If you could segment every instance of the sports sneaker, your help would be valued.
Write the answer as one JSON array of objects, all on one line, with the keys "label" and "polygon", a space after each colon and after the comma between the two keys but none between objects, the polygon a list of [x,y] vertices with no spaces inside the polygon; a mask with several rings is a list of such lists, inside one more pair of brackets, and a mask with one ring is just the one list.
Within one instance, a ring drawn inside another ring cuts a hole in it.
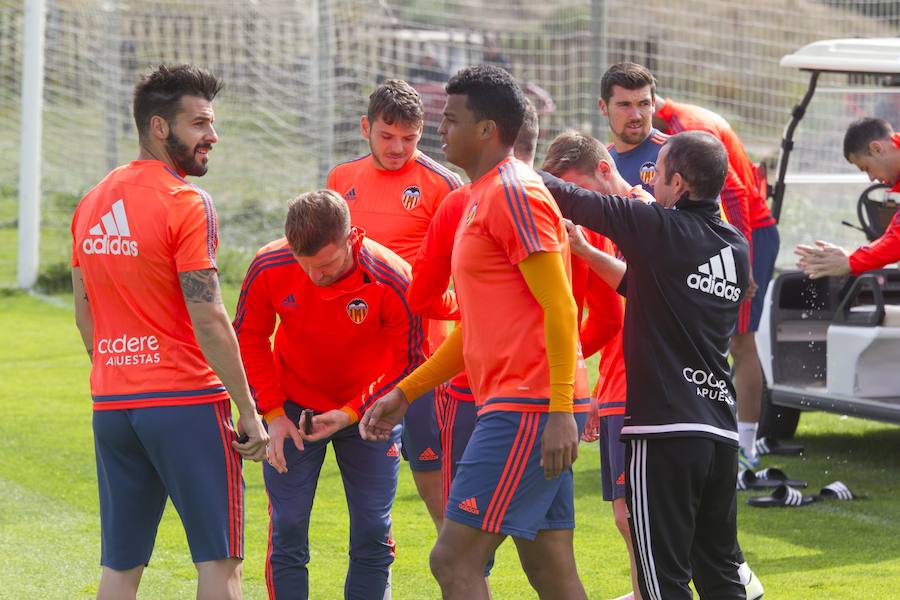
[{"label": "sports sneaker", "polygon": [[760,461],[759,457],[750,457],[746,455],[744,449],[740,447],[739,452],[739,468],[744,469],[757,469],[760,465]]},{"label": "sports sneaker", "polygon": [[751,576],[749,581],[745,586],[745,591],[747,600],[760,600],[763,596],[764,590],[761,582],[755,573],[751,572]]}]

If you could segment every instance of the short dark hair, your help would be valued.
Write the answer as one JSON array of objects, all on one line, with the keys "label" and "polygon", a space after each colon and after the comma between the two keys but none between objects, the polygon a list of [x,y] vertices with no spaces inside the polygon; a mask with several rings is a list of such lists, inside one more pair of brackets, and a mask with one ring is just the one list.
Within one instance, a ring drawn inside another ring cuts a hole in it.
[{"label": "short dark hair", "polygon": [[515,79],[504,69],[491,65],[478,65],[461,70],[449,80],[445,87],[447,95],[466,95],[466,108],[474,113],[477,120],[491,120],[496,123],[501,143],[505,146],[512,147],[524,120],[527,100]]},{"label": "short dark hair", "polygon": [[690,188],[695,200],[707,200],[718,196],[724,184],[728,167],[728,156],[723,144],[712,134],[701,131],[684,131],[669,138],[665,143],[668,148],[664,164],[666,178],[665,181],[668,185],[675,173],[679,173]]},{"label": "short dark hair", "polygon": [[862,155],[870,155],[869,146],[872,141],[889,139],[894,134],[892,127],[888,121],[879,118],[868,117],[855,120],[848,128],[843,139],[843,157],[848,160],[851,154]]},{"label": "short dark hair", "polygon": [[380,117],[388,126],[398,122],[405,125],[418,125],[424,122],[424,109],[420,95],[413,87],[403,80],[391,79],[380,84],[370,96],[367,111],[367,118],[371,126]]},{"label": "short dark hair", "polygon": [[160,116],[172,125],[181,107],[182,96],[194,96],[203,98],[211,103],[222,88],[222,82],[204,68],[188,64],[160,65],[142,75],[134,89],[133,110],[136,127],[140,138],[147,134],[152,116]]},{"label": "short dark hair", "polygon": [[539,119],[535,108],[532,102],[526,96],[526,108],[522,124],[517,135],[514,145],[514,155],[522,161],[527,157],[533,160],[536,152],[537,142],[539,135]]},{"label": "short dark hair", "polygon": [[541,169],[557,177],[571,170],[584,175],[593,175],[600,161],[605,161],[614,166],[613,160],[606,148],[597,140],[591,136],[573,130],[569,130],[562,133],[555,138],[548,149]]},{"label": "short dark hair", "polygon": [[285,234],[290,247],[294,254],[300,256],[313,256],[328,244],[339,241],[350,232],[350,216],[349,209],[344,199],[333,190],[324,189],[301,194],[290,202],[285,222]]},{"label": "short dark hair", "polygon": [[601,98],[608,103],[611,97],[613,86],[617,85],[628,90],[637,90],[650,85],[652,98],[656,96],[656,81],[654,77],[646,67],[632,62],[623,62],[612,65],[603,75],[601,81]]}]

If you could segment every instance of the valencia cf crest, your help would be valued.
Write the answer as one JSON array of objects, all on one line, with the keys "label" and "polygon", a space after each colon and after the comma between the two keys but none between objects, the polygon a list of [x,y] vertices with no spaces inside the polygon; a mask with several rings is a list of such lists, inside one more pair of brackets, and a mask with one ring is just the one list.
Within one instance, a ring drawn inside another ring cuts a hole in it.
[{"label": "valencia cf crest", "polygon": [[466,215],[465,220],[465,225],[467,226],[471,223],[475,216],[477,209],[477,202],[474,202]]},{"label": "valencia cf crest", "polygon": [[368,311],[368,305],[362,298],[356,298],[349,302],[346,308],[347,314],[354,323],[361,324],[366,318]]},{"label": "valencia cf crest", "polygon": [[656,163],[648,161],[641,165],[640,172],[640,176],[641,180],[644,185],[649,185],[656,173]]},{"label": "valencia cf crest", "polygon": [[403,192],[401,201],[405,209],[409,211],[413,210],[419,205],[421,194],[420,188],[415,185],[406,188]]}]

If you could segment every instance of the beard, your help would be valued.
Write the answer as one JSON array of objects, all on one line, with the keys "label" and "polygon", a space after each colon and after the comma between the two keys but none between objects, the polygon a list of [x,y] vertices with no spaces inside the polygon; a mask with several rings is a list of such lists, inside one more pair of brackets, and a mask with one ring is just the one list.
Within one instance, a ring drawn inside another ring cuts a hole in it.
[{"label": "beard", "polygon": [[211,148],[211,144],[198,144],[192,149],[179,138],[171,129],[169,134],[165,141],[165,147],[167,152],[178,169],[188,175],[199,177],[205,175],[208,169],[206,156],[201,161],[196,158],[197,151],[202,148]]}]

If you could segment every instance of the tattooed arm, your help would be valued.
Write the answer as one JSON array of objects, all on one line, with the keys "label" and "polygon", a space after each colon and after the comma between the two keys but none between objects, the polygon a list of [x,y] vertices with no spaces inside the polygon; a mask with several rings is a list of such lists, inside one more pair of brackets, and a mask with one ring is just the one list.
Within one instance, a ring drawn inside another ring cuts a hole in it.
[{"label": "tattooed arm", "polygon": [[89,358],[93,359],[93,334],[94,324],[90,309],[89,301],[82,275],[79,267],[73,267],[71,275],[72,279],[75,308],[75,317],[76,325],[80,333]]},{"label": "tattooed arm", "polygon": [[222,381],[239,411],[238,431],[249,435],[247,443],[234,445],[245,458],[260,460],[265,457],[265,449],[268,439],[256,412],[255,404],[252,399],[242,363],[235,333],[222,301],[216,271],[212,269],[179,272],[181,288],[194,329],[196,339],[208,363]]}]

